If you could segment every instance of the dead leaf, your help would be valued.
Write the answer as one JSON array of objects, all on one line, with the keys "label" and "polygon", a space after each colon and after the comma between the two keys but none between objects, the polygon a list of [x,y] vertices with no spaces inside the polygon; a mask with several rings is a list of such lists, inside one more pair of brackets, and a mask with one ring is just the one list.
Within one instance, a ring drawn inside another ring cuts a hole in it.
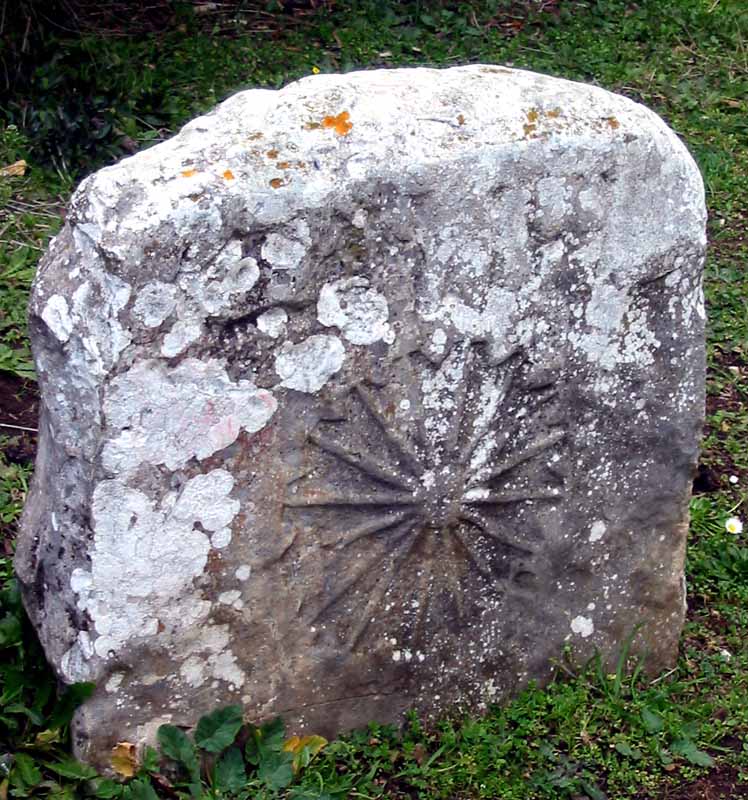
[{"label": "dead leaf", "polygon": [[138,764],[136,753],[136,746],[128,742],[119,742],[112,750],[111,765],[115,772],[124,777],[133,777],[137,770]]},{"label": "dead leaf", "polygon": [[0,169],[0,175],[8,177],[16,177],[25,175],[27,164],[26,160],[20,160],[1,168]]},{"label": "dead leaf", "polygon": [[[298,772],[299,768],[306,765],[310,759],[322,750],[327,745],[327,740],[321,736],[315,735],[310,735],[301,737],[294,735],[287,740],[283,746],[283,751],[293,753],[293,768],[294,772]],[[304,756],[307,758],[302,762]]]}]

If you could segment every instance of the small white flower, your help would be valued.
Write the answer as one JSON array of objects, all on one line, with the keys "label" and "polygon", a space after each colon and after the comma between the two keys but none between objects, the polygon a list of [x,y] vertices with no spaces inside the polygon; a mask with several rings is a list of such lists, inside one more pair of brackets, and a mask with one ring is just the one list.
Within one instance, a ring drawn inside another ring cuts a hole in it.
[{"label": "small white flower", "polygon": [[739,535],[743,530],[743,523],[739,518],[735,517],[731,517],[726,520],[725,524],[725,528],[728,533]]},{"label": "small white flower", "polygon": [[737,475],[730,475],[728,481],[729,479],[729,483],[734,485],[738,483],[739,479]]}]

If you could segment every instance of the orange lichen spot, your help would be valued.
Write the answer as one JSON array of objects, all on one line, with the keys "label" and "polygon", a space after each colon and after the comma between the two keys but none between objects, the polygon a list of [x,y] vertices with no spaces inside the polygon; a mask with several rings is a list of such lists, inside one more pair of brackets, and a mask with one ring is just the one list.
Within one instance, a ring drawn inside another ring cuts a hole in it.
[{"label": "orange lichen spot", "polygon": [[274,178],[269,181],[270,186],[275,189],[277,189],[284,185],[284,180],[280,178]]},{"label": "orange lichen spot", "polygon": [[562,113],[560,108],[556,108],[546,112],[546,116],[550,118],[557,118],[562,115],[560,114]]},{"label": "orange lichen spot", "polygon": [[466,121],[464,116],[460,113],[457,117],[457,121],[460,126],[464,125]]},{"label": "orange lichen spot", "polygon": [[278,169],[282,169],[284,170],[289,168],[290,167],[290,163],[286,161],[281,161],[283,162],[278,162],[276,166]]},{"label": "orange lichen spot", "polygon": [[191,177],[197,174],[197,170],[189,168],[191,169],[182,170],[181,175],[184,177]]},{"label": "orange lichen spot", "polygon": [[334,130],[338,135],[343,136],[348,135],[353,126],[349,119],[350,119],[350,115],[348,111],[344,111],[335,116],[330,116],[324,117],[321,123],[323,127]]},{"label": "orange lichen spot", "polygon": [[264,134],[261,132],[255,132],[253,133],[248,136],[249,140],[256,140],[260,138],[263,138]]},{"label": "orange lichen spot", "polygon": [[271,159],[276,159],[278,156],[278,150],[274,149],[269,150],[266,152],[266,156]]},{"label": "orange lichen spot", "polygon": [[524,132],[525,136],[530,136],[536,130],[537,126],[534,124],[524,124],[523,127]]},{"label": "orange lichen spot", "polygon": [[532,109],[527,112],[527,119],[529,123],[537,123],[539,116],[537,109]]},{"label": "orange lichen spot", "polygon": [[620,124],[618,120],[614,117],[607,117],[606,121],[610,127],[610,128],[614,130],[620,127]]},{"label": "orange lichen spot", "polygon": [[222,173],[222,177],[227,181],[236,179],[233,173],[229,168]]}]

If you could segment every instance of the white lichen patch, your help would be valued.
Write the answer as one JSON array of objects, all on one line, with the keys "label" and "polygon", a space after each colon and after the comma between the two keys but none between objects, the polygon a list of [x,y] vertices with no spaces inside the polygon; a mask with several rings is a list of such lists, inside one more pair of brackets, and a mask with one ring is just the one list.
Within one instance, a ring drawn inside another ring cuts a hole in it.
[{"label": "white lichen patch", "polygon": [[174,357],[184,352],[190,345],[199,340],[203,332],[203,328],[200,322],[196,320],[179,320],[172,327],[164,338],[161,350],[161,355],[168,358]]},{"label": "white lichen patch", "polygon": [[120,355],[132,340],[131,334],[119,320],[120,312],[127,306],[131,293],[131,286],[117,277],[106,272],[102,271],[80,285],[73,294],[71,316],[82,342],[88,371],[93,375],[101,377],[108,373],[118,361]]},{"label": "white lichen patch", "polygon": [[181,665],[179,671],[180,676],[190,687],[197,688],[218,679],[226,682],[237,689],[244,684],[246,677],[237,664],[237,660],[230,647],[230,631],[228,625],[208,625],[200,633],[199,638],[194,639],[187,649],[187,657]]},{"label": "white lichen patch", "polygon": [[257,326],[260,331],[275,339],[280,337],[285,331],[288,320],[288,314],[282,307],[273,307],[257,317]]},{"label": "white lichen patch", "polygon": [[606,533],[607,527],[605,522],[601,520],[596,520],[592,525],[590,529],[589,536],[589,542],[593,543],[600,540],[604,535]]},{"label": "white lichen patch", "polygon": [[231,543],[232,535],[231,527],[224,527],[215,532],[211,537],[211,546],[218,550],[223,549]]},{"label": "white lichen patch", "polygon": [[321,389],[330,378],[341,369],[345,358],[343,343],[336,336],[326,335],[314,335],[297,344],[284,342],[275,359],[275,370],[282,380],[281,386],[307,393],[313,393]]},{"label": "white lichen patch", "polygon": [[594,630],[594,626],[593,621],[590,617],[586,617],[582,615],[579,615],[571,620],[570,626],[573,633],[579,635],[583,638],[587,638],[593,634]]},{"label": "white lichen patch", "polygon": [[67,301],[60,295],[56,294],[51,296],[45,305],[41,315],[42,318],[57,339],[61,342],[67,342],[73,327],[73,323],[70,317]]},{"label": "white lichen patch", "polygon": [[372,288],[368,279],[359,275],[325,284],[320,291],[317,307],[318,322],[327,327],[337,326],[344,338],[356,345],[368,345],[381,340],[392,342],[394,338],[388,322],[389,312],[387,301],[385,297]]},{"label": "white lichen patch", "polygon": [[173,285],[157,281],[146,284],[139,292],[133,306],[133,313],[142,323],[146,328],[154,328],[159,326],[175,311],[177,290]]},{"label": "white lichen patch", "polygon": [[182,467],[192,458],[204,459],[233,443],[242,429],[251,433],[263,428],[276,410],[277,404],[270,392],[256,387],[248,381],[232,382],[219,362],[215,360],[204,361],[186,359],[173,369],[154,361],[141,361],[112,381],[104,401],[104,409],[111,437],[104,446],[103,461],[105,468],[115,474],[121,475],[138,467],[140,463],[161,464],[172,470]]},{"label": "white lichen patch", "polygon": [[233,478],[224,470],[215,470],[205,475],[198,475],[188,481],[176,501],[169,495],[157,504],[139,490],[129,487],[119,480],[107,480],[99,483],[94,492],[92,511],[94,535],[90,571],[75,569],[71,577],[71,587],[77,598],[78,607],[89,614],[97,637],[93,643],[95,654],[103,658],[118,653],[137,639],[156,635],[160,629],[178,630],[191,627],[206,617],[211,606],[194,591],[193,580],[201,574],[206,564],[210,543],[204,529],[210,529],[217,524],[217,513],[230,520],[239,511],[239,504],[228,496],[233,486]]},{"label": "white lichen patch", "polygon": [[299,220],[282,233],[270,233],[266,238],[261,248],[261,255],[263,260],[269,263],[274,270],[295,270],[300,266],[307,252],[310,241],[310,230],[308,225],[304,220]]}]

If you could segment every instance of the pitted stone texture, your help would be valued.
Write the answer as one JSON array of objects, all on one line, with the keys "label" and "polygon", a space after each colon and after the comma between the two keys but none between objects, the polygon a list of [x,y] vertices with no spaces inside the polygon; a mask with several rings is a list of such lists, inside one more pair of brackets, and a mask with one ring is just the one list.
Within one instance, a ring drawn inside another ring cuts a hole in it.
[{"label": "pitted stone texture", "polygon": [[241,702],[252,720],[282,713],[292,731],[329,734],[373,720],[396,721],[409,706],[431,718],[458,704],[473,707],[508,697],[530,679],[544,680],[566,643],[584,660],[597,648],[612,661],[636,623],[644,623],[636,641],[653,671],[672,661],[683,617],[683,561],[689,491],[703,415],[704,325],[701,286],[705,220],[702,180],[681,142],[650,110],[600,89],[500,67],[474,66],[446,70],[396,70],[307,78],[279,91],[244,91],[185,127],[177,137],[87,178],[74,196],[67,222],[40,266],[31,304],[31,327],[43,399],[40,450],[16,562],[29,612],[62,681],[94,680],[99,688],[75,720],[76,752],[102,766],[115,742],[151,740],[160,721],[189,726],[219,703]]}]

